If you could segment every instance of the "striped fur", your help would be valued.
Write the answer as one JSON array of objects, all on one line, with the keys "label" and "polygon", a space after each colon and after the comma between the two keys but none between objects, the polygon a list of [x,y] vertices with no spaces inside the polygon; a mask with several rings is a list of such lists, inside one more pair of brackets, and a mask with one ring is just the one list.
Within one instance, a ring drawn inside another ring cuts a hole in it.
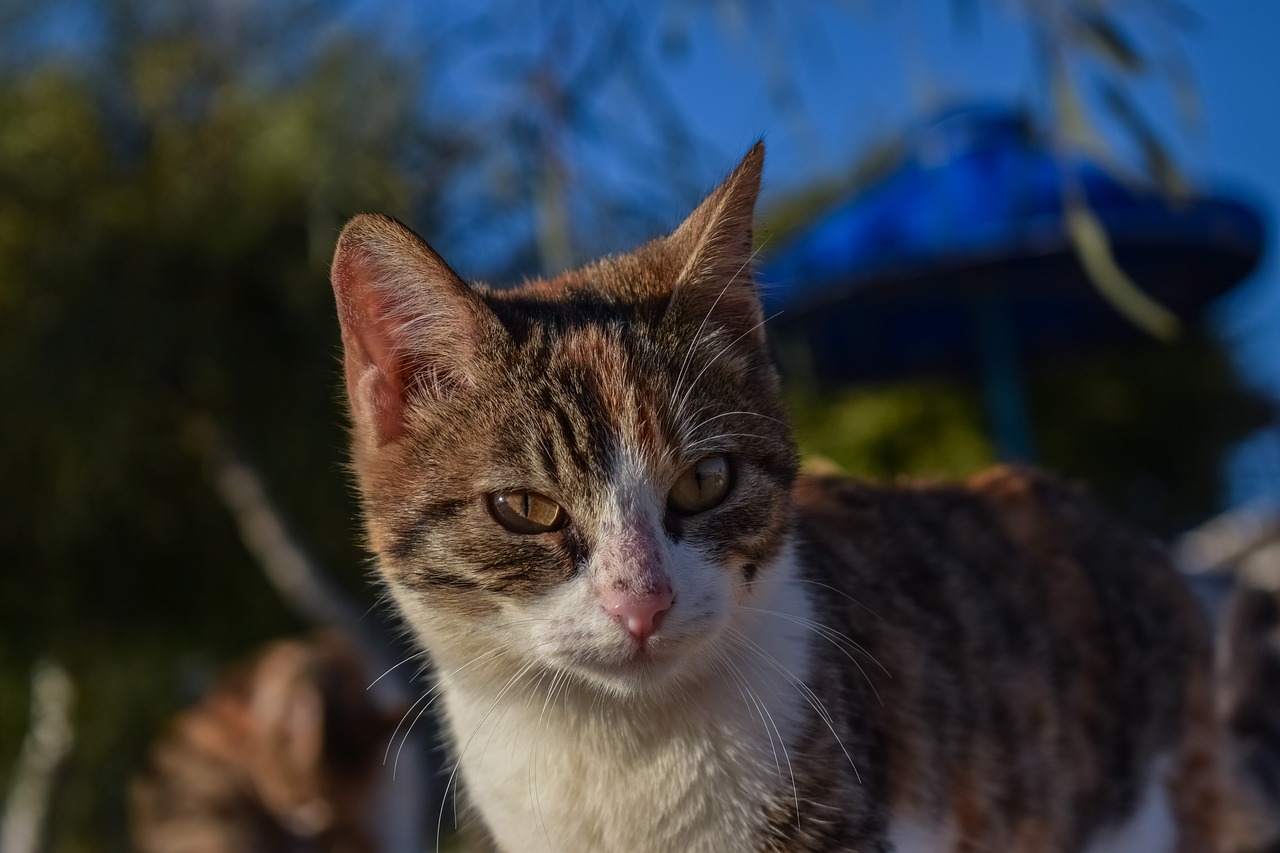
[{"label": "striped fur", "polygon": [[[1002,468],[961,485],[876,488],[844,480],[800,478],[751,274],[751,221],[764,152],[759,145],[672,235],[572,272],[507,291],[465,284],[414,234],[386,217],[358,216],[344,230],[333,263],[353,424],[353,456],[371,550],[403,615],[432,657],[462,789],[488,842],[502,850],[599,851],[1093,851],[1124,849],[1201,853],[1218,849],[1217,726],[1210,691],[1209,636],[1194,603],[1156,546],[1110,519],[1079,493],[1035,472]],[[654,634],[636,641],[603,606],[609,587],[631,583],[639,561],[670,584],[674,599]],[[671,511],[666,498],[680,473],[712,453],[730,458],[733,483],[723,504],[693,516]],[[570,522],[554,532],[521,536],[499,525],[486,507],[488,494],[533,490],[562,505]]]}]

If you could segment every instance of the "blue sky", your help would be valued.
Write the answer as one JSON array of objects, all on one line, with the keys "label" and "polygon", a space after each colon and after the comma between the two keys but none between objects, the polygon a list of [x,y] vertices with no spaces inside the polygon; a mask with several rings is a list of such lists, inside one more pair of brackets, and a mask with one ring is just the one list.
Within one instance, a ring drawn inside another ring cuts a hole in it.
[{"label": "blue sky", "polygon": [[[686,114],[701,135],[723,149],[726,165],[762,133],[770,144],[765,200],[843,169],[872,140],[891,134],[943,104],[968,101],[1010,101],[1042,105],[1044,86],[1036,69],[1026,29],[1009,16],[991,11],[1001,4],[977,4],[983,13],[975,26],[958,30],[949,12],[952,5],[938,0],[904,0],[900,3],[832,4],[817,22],[773,34],[799,61],[792,66],[800,97],[794,120],[779,114],[760,73],[760,35],[745,24],[736,38],[706,11],[690,27],[692,36],[684,58],[666,63],[666,74]],[[1139,103],[1194,185],[1250,200],[1265,214],[1269,239],[1267,253],[1253,276],[1217,303],[1211,314],[1212,327],[1228,341],[1246,380],[1280,402],[1280,268],[1274,259],[1280,239],[1277,217],[1280,201],[1280,3],[1270,0],[1235,0],[1217,3],[1202,0],[1189,4],[1198,14],[1198,23],[1175,38],[1195,85],[1202,118],[1191,126],[1180,120],[1174,89],[1165,78],[1148,76],[1134,81]],[[1249,440],[1230,466],[1228,503],[1264,497],[1280,502],[1280,427]],[[1104,134],[1124,153],[1124,143],[1099,120]]]},{"label": "blue sky", "polygon": [[[762,135],[769,143],[764,205],[790,191],[845,171],[873,141],[891,136],[944,105],[972,101],[1021,102],[1043,107],[1045,86],[1034,60],[1027,26],[1007,10],[1021,4],[975,0],[850,0],[816,3],[668,0],[634,7],[645,31],[641,39],[680,114],[694,131],[698,150],[688,152],[707,189]],[[1135,82],[1139,103],[1194,184],[1253,200],[1268,219],[1269,250],[1258,270],[1212,311],[1212,325],[1230,344],[1245,377],[1280,403],[1280,267],[1274,259],[1280,242],[1280,110],[1275,92],[1280,83],[1280,6],[1279,0],[1185,0],[1199,22],[1179,34],[1146,14],[1123,16],[1141,46],[1177,45],[1195,82],[1202,118],[1193,128],[1178,121],[1178,105],[1166,77],[1151,75]],[[497,29],[528,33],[530,50],[540,50],[555,4],[514,2],[479,6],[467,0],[426,4],[411,0],[351,0],[348,13],[333,23],[339,29],[358,22],[412,53],[424,33],[450,33],[460,20],[488,15]],[[462,50],[442,69],[432,87],[464,117],[476,100],[520,97],[506,81],[485,78],[486,57]],[[1231,502],[1268,492],[1280,503],[1280,428],[1255,438],[1233,465]],[[630,115],[623,114],[602,134],[603,159],[617,158]],[[60,17],[61,36],[85,43],[93,23]],[[768,83],[779,67],[796,88],[783,105]],[[953,11],[959,4],[979,12],[970,26],[958,26]],[[1159,1],[1108,3],[1107,7],[1150,10]],[[744,10],[774,9],[772,21],[763,26]],[[1124,141],[1102,123],[1104,134],[1123,153]],[[591,22],[594,7],[581,7],[578,19]],[[787,17],[793,9],[804,9],[803,19]],[[684,212],[672,209],[671,224]],[[634,117],[637,133],[645,117]]]},{"label": "blue sky", "polygon": [[[697,141],[687,154],[705,189],[713,186],[758,137],[768,142],[764,207],[785,193],[845,172],[873,142],[893,136],[943,106],[973,101],[1019,103],[1045,113],[1047,87],[1034,57],[1029,27],[1012,12],[1023,4],[972,0],[850,0],[826,2],[668,0],[632,7],[641,30],[637,38]],[[1179,30],[1151,13],[1166,0],[1116,1],[1102,7],[1127,13],[1117,19],[1158,70],[1130,81],[1137,103],[1194,186],[1251,200],[1266,217],[1269,247],[1259,269],[1211,310],[1211,327],[1229,343],[1245,379],[1280,404],[1280,268],[1274,259],[1280,240],[1280,111],[1275,92],[1280,83],[1280,3],[1275,0],[1182,0],[1192,13],[1193,25]],[[416,32],[415,24],[436,32],[477,13],[505,31],[529,33],[531,50],[545,50],[540,40],[564,7],[551,3],[512,3],[478,6],[466,0],[419,6],[408,0],[358,0],[384,25],[394,20],[402,33]],[[1266,497],[1280,505],[1280,424],[1249,440],[1229,466],[1227,503]],[[484,58],[463,53],[435,82],[461,118],[476,112],[475,98],[513,98],[511,87],[485,77]],[[591,167],[596,178],[613,179],[612,169],[627,170],[620,134],[645,132],[646,116],[627,115],[624,106],[603,136],[605,148],[574,155],[599,160]],[[1167,69],[1170,56],[1180,56],[1196,91],[1200,120],[1184,122]],[[589,28],[609,16],[599,10],[629,7],[608,3],[578,8],[577,50],[607,38]],[[1095,108],[1091,117],[1118,156],[1136,163],[1130,141]],[[781,101],[769,84],[778,68],[795,88]],[[956,7],[977,10],[968,26],[957,26]],[[685,211],[672,209],[670,225]],[[761,25],[761,11],[773,16]]]},{"label": "blue sky", "polygon": [[[727,164],[762,133],[769,145],[766,197],[801,186],[843,168],[871,141],[901,129],[912,119],[942,104],[970,100],[1034,100],[1042,90],[1025,31],[1007,16],[986,15],[975,28],[958,33],[940,0],[917,0],[856,14],[830,10],[821,24],[784,35],[791,48],[812,46],[809,58],[793,67],[803,97],[797,121],[786,120],[770,102],[761,74],[749,73],[758,39],[752,32],[726,39],[707,15],[685,61],[667,62],[668,74],[688,117],[701,134],[724,149]],[[1218,328],[1234,342],[1247,375],[1280,398],[1280,290],[1273,250],[1280,240],[1275,212],[1280,203],[1280,54],[1280,4],[1270,0],[1234,0],[1228,3],[1198,3],[1204,17],[1180,40],[1195,81],[1203,117],[1196,129],[1180,124],[1171,88],[1155,80],[1137,82],[1142,106],[1194,183],[1252,200],[1267,214],[1272,248],[1254,276],[1221,304],[1213,317]]]},{"label": "blue sky", "polygon": [[[694,131],[698,150],[689,152],[708,188],[762,135],[768,143],[764,205],[790,191],[844,172],[873,141],[893,136],[943,106],[972,101],[1022,103],[1044,109],[1046,87],[1034,59],[1028,26],[1010,10],[1022,4],[983,0],[850,0],[796,4],[768,0],[668,0],[633,6],[643,31],[639,37],[678,111]],[[1274,249],[1280,242],[1275,211],[1280,210],[1280,110],[1275,93],[1280,78],[1280,3],[1275,0],[1183,0],[1195,23],[1179,30],[1150,12],[1165,0],[1103,3],[1104,8],[1130,11],[1117,19],[1148,57],[1180,54],[1197,93],[1201,117],[1192,127],[1179,120],[1178,102],[1160,61],[1149,62],[1156,70],[1133,80],[1132,89],[1142,110],[1193,184],[1252,200],[1267,216],[1271,249],[1257,272],[1213,312],[1214,327],[1231,341],[1245,377],[1279,400],[1280,396],[1280,288]],[[449,32],[462,21],[480,18],[502,30],[529,33],[528,52],[540,51],[564,4],[523,2],[478,4],[465,0],[418,5],[411,0],[356,0],[357,15],[412,52],[412,33]],[[476,114],[476,101],[510,100],[521,92],[486,69],[492,57],[464,50],[440,70],[433,88],[461,118]],[[647,116],[626,117],[601,131],[609,150],[574,153],[598,158],[593,174],[604,179],[622,156],[626,120],[640,133]],[[580,31],[571,42],[579,55],[608,35],[587,29],[609,17],[597,9],[628,8],[623,3],[579,8]],[[768,83],[775,65],[795,84],[794,100],[781,108]],[[1122,158],[1127,142],[1096,108],[1091,116]],[[958,6],[977,10],[969,25],[960,25],[952,11]],[[774,10],[767,23],[760,24],[760,10]]]}]

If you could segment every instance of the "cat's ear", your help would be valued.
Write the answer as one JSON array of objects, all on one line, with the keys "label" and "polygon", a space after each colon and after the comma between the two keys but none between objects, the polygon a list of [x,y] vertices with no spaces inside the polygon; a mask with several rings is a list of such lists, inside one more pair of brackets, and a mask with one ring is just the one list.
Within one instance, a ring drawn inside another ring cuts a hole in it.
[{"label": "cat's ear", "polygon": [[712,319],[738,335],[763,341],[762,310],[752,271],[754,210],[760,187],[764,155],[764,142],[756,143],[734,170],[667,239],[671,250],[678,253],[683,262],[672,293],[672,310],[680,316]]},{"label": "cat's ear", "polygon": [[405,430],[407,407],[413,400],[439,398],[475,381],[478,344],[498,323],[488,308],[435,251],[409,229],[393,219],[377,215],[359,215],[348,223],[338,239],[331,271],[345,353],[345,378],[354,420],[371,429],[378,445],[397,439]]}]

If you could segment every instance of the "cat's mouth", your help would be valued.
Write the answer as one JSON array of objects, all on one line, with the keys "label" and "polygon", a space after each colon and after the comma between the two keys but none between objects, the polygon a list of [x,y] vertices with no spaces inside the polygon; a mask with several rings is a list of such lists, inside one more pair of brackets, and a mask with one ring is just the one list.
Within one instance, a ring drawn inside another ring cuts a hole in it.
[{"label": "cat's mouth", "polygon": [[662,688],[673,680],[697,675],[714,656],[722,625],[712,617],[718,612],[707,601],[697,610],[669,608],[669,612],[651,620],[639,631],[618,616],[627,614],[611,613],[596,606],[593,598],[583,606],[561,603],[549,608],[554,614],[543,625],[540,637],[534,636],[538,656],[555,669],[576,673],[586,682],[610,691],[628,693]]},{"label": "cat's mouth", "polygon": [[558,664],[577,672],[589,681],[612,691],[630,692],[648,690],[665,684],[689,667],[689,655],[684,643],[671,639],[654,637],[640,643],[630,642],[613,644],[588,650],[578,649],[564,654]]},{"label": "cat's mouth", "polygon": [[646,642],[642,644],[630,643],[606,650],[602,649],[594,653],[574,655],[574,664],[604,674],[640,674],[659,671],[672,665],[677,657],[673,651],[660,643]]}]

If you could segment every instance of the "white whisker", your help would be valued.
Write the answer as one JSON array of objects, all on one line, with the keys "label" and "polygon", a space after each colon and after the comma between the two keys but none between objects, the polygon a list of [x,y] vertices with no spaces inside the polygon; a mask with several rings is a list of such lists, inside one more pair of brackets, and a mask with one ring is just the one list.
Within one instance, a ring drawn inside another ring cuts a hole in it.
[{"label": "white whisker", "polygon": [[688,443],[683,449],[687,451],[709,443],[712,443],[731,438],[752,438],[766,441],[771,440],[767,437],[748,433],[721,433],[702,438]]},{"label": "white whisker", "polygon": [[[441,680],[437,677],[437,682],[411,705],[404,714],[389,738],[382,762],[384,766],[390,753],[390,749],[405,720],[418,704],[430,698],[414,718],[407,729],[396,754],[392,777],[395,778],[400,754],[406,742],[413,727],[440,694],[441,688]],[[465,664],[449,672],[449,676],[460,673],[489,658],[506,654],[508,650],[494,648],[474,658]]]},{"label": "white whisker", "polygon": [[830,584],[816,580],[801,578],[791,578],[789,582],[810,584],[816,586],[826,589],[839,595],[867,612],[878,619],[884,619],[879,614],[846,592]]},{"label": "white whisker", "polygon": [[778,611],[743,606],[742,610],[780,618],[811,630],[840,650],[851,661],[861,674],[881,706],[884,704],[870,676],[844,644],[865,656],[890,678],[892,677],[885,667],[865,648],[848,636],[817,621]]},{"label": "white whisker", "polygon": [[404,664],[427,655],[424,650],[408,656],[385,670],[382,674],[378,676],[365,687],[366,691],[370,690],[382,680],[387,675]]},{"label": "white whisker", "polygon": [[735,338],[718,351],[716,355],[707,363],[689,385],[677,405],[673,418],[676,423],[680,422],[681,416],[689,396],[696,387],[703,375],[726,353],[741,340],[763,326],[767,322],[779,315],[775,314],[761,320]]},{"label": "white whisker", "polygon": [[535,730],[534,741],[531,750],[531,759],[529,763],[532,798],[535,806],[536,820],[542,832],[548,851],[554,851],[554,847],[551,842],[543,811],[537,782],[538,768],[538,747],[545,722],[547,711],[555,696],[567,681],[566,674],[563,670],[556,669],[552,677]]},{"label": "white whisker", "polygon": [[781,748],[782,756],[786,763],[794,800],[796,813],[796,828],[800,830],[800,804],[797,784],[791,760],[783,736],[774,719],[772,714],[747,683],[739,668],[726,658],[720,657],[718,662],[729,668],[727,672],[738,688],[745,701],[749,700],[754,707],[764,727],[769,744],[774,756],[775,767],[781,779],[782,772],[777,749]]},{"label": "white whisker", "polygon": [[690,432],[695,432],[711,422],[722,418],[734,416],[748,416],[760,418],[789,428],[789,425],[783,420],[759,413],[750,411],[740,410],[720,413],[706,418],[690,429]]},{"label": "white whisker", "polygon": [[762,659],[792,683],[815,711],[819,718],[826,726],[841,749],[854,772],[856,778],[861,784],[861,777],[853,760],[835,728],[834,721],[824,704],[814,691],[801,679],[792,673],[771,654],[738,630],[731,627],[725,630],[741,644],[753,651]]},{"label": "white whisker", "polygon": [[[460,751],[448,778],[443,794],[446,802],[449,790],[452,785],[464,758],[472,742],[489,718],[495,708],[512,687],[518,682],[537,664],[536,660],[527,663],[508,679],[502,689],[498,691],[479,721],[474,727]],[[440,846],[440,833],[443,823],[444,802],[442,802],[440,811],[438,815],[436,845],[438,850]],[[455,829],[457,825],[456,804],[455,804]]]},{"label": "white whisker", "polygon": [[705,314],[694,336],[694,340],[686,351],[685,355],[673,386],[674,393],[680,393],[680,387],[693,353],[701,339],[702,333],[720,301],[744,270],[748,269],[764,245],[753,250],[745,262],[726,282]]}]

